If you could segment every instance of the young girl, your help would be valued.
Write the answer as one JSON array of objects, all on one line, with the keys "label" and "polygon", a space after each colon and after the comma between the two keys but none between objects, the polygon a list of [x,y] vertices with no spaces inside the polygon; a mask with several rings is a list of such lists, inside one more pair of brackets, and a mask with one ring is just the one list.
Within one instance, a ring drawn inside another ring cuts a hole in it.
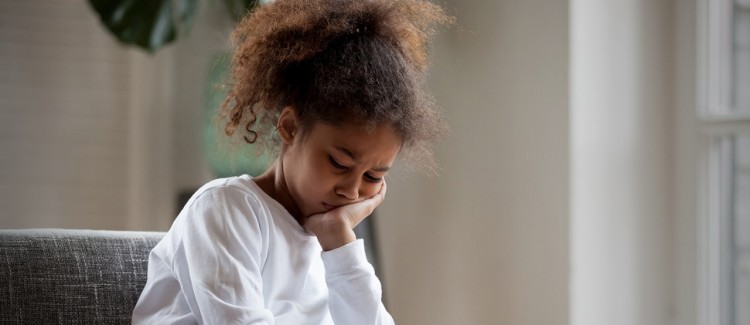
[{"label": "young girl", "polygon": [[438,7],[422,0],[278,0],[257,10],[240,22],[233,34],[237,47],[232,68],[232,88],[222,108],[226,134],[251,143],[262,141],[279,155],[269,170],[257,177],[241,176],[211,181],[196,192],[178,216],[168,233],[149,255],[148,280],[133,313],[133,323],[162,324],[390,324],[394,322],[381,302],[381,287],[371,265],[367,262],[362,240],[357,240],[352,229],[382,202],[386,193],[385,177],[398,155],[405,154],[426,169],[433,169],[429,144],[446,130],[423,86],[427,63],[425,45],[435,25],[451,21]]}]

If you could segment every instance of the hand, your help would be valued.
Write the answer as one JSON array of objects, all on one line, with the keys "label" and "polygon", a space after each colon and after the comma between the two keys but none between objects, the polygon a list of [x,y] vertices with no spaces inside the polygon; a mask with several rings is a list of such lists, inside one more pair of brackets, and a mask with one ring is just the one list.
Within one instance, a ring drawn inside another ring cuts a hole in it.
[{"label": "hand", "polygon": [[341,206],[324,213],[310,216],[304,223],[304,227],[307,232],[316,236],[324,251],[330,251],[357,240],[353,230],[359,223],[372,213],[379,204],[383,202],[386,192],[387,187],[384,180],[378,194],[372,197],[359,202]]}]

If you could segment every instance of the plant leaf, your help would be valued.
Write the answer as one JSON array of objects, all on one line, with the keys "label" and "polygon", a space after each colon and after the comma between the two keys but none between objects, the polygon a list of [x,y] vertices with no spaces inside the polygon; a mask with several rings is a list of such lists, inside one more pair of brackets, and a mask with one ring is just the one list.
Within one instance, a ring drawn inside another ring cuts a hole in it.
[{"label": "plant leaf", "polygon": [[195,14],[197,6],[197,0],[89,0],[90,4],[97,13],[105,26],[121,43],[135,45],[153,53],[161,47],[175,40],[180,33],[186,31]]},{"label": "plant leaf", "polygon": [[259,0],[222,0],[230,16],[234,22],[238,22],[249,12],[253,11],[259,4]]}]

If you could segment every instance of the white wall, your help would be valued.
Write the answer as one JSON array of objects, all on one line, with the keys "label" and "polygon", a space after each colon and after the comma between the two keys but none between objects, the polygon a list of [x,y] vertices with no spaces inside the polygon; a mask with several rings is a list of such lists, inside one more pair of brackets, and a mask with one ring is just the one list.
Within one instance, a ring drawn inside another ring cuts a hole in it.
[{"label": "white wall", "polygon": [[214,177],[207,164],[201,140],[209,71],[214,55],[227,49],[231,23],[219,2],[201,3],[189,34],[151,55],[139,50],[132,53],[133,73],[131,96],[133,104],[130,108],[130,164],[129,209],[127,229],[167,231],[178,211],[178,193],[196,191],[201,185]]},{"label": "white wall", "polygon": [[674,189],[673,185],[674,79],[674,3],[670,1],[644,1],[610,2],[579,0],[570,2],[541,1],[449,2],[463,28],[442,38],[436,46],[436,61],[432,80],[438,99],[445,108],[454,133],[437,153],[444,170],[437,179],[414,175],[391,177],[388,197],[378,216],[388,302],[396,319],[409,324],[674,324],[676,309]]},{"label": "white wall", "polygon": [[699,185],[697,177],[698,166],[701,159],[698,149],[703,145],[704,138],[699,134],[696,119],[696,82],[697,62],[696,58],[697,30],[696,1],[677,1],[676,22],[676,50],[679,55],[675,55],[676,60],[675,83],[675,106],[676,110],[675,141],[676,154],[675,169],[675,211],[677,235],[675,239],[678,270],[674,274],[676,282],[675,291],[676,300],[677,324],[684,325],[709,324],[706,319],[699,318],[705,311],[706,303],[697,303],[709,298],[707,294],[698,298],[697,271],[699,246],[697,241],[698,235],[702,231],[698,225],[699,199],[695,192]]},{"label": "white wall", "polygon": [[658,325],[671,324],[675,318],[674,285],[674,234],[672,171],[674,149],[671,137],[674,127],[673,101],[674,3],[670,1],[618,1],[574,0],[571,4],[571,142],[572,153],[571,174],[571,324],[582,325]]},{"label": "white wall", "polygon": [[136,230],[168,230],[178,211],[178,193],[191,192],[214,177],[207,165],[201,141],[203,117],[209,69],[214,55],[227,49],[227,42],[231,28],[231,23],[219,2],[201,3],[190,32],[176,42],[161,49],[153,56],[141,51],[132,50],[131,58],[134,77],[131,82],[130,130],[129,173],[129,206],[127,229]]},{"label": "white wall", "polygon": [[128,129],[129,81],[133,75],[129,52],[123,50],[99,25],[92,11],[84,0],[62,0],[42,3],[1,1],[0,6],[0,228],[48,227],[93,228],[122,228],[126,226],[128,205],[127,197],[129,133]]},{"label": "white wall", "polygon": [[434,93],[446,112],[453,133],[436,154],[443,168],[438,178],[426,178],[415,174],[389,177],[389,194],[377,217],[383,259],[385,288],[390,309],[396,319],[404,324],[566,324],[568,320],[569,234],[569,190],[568,1],[507,1],[450,1],[445,5],[457,16],[460,27],[445,34],[436,45],[432,81]]},{"label": "white wall", "polygon": [[0,174],[0,228],[69,228],[167,230],[177,212],[177,191],[196,188],[212,177],[205,164],[200,143],[200,129],[208,67],[213,54],[225,48],[230,26],[221,3],[202,3],[191,35],[153,54],[118,44],[100,23],[96,15],[85,0],[65,0],[60,2],[32,3],[0,2]]}]

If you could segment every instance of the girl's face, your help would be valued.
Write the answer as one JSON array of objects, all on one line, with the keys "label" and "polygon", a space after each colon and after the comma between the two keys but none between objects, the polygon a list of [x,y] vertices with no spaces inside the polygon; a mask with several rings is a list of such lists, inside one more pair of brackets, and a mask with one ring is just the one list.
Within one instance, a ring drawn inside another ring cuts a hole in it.
[{"label": "girl's face", "polygon": [[292,139],[282,138],[285,148],[281,157],[284,177],[289,195],[296,206],[286,208],[295,216],[305,218],[312,215],[325,212],[339,206],[355,203],[374,196],[380,189],[385,176],[391,167],[403,143],[390,125],[380,125],[368,132],[359,125],[351,123],[338,126],[317,122],[301,137],[297,128],[288,133]]}]

